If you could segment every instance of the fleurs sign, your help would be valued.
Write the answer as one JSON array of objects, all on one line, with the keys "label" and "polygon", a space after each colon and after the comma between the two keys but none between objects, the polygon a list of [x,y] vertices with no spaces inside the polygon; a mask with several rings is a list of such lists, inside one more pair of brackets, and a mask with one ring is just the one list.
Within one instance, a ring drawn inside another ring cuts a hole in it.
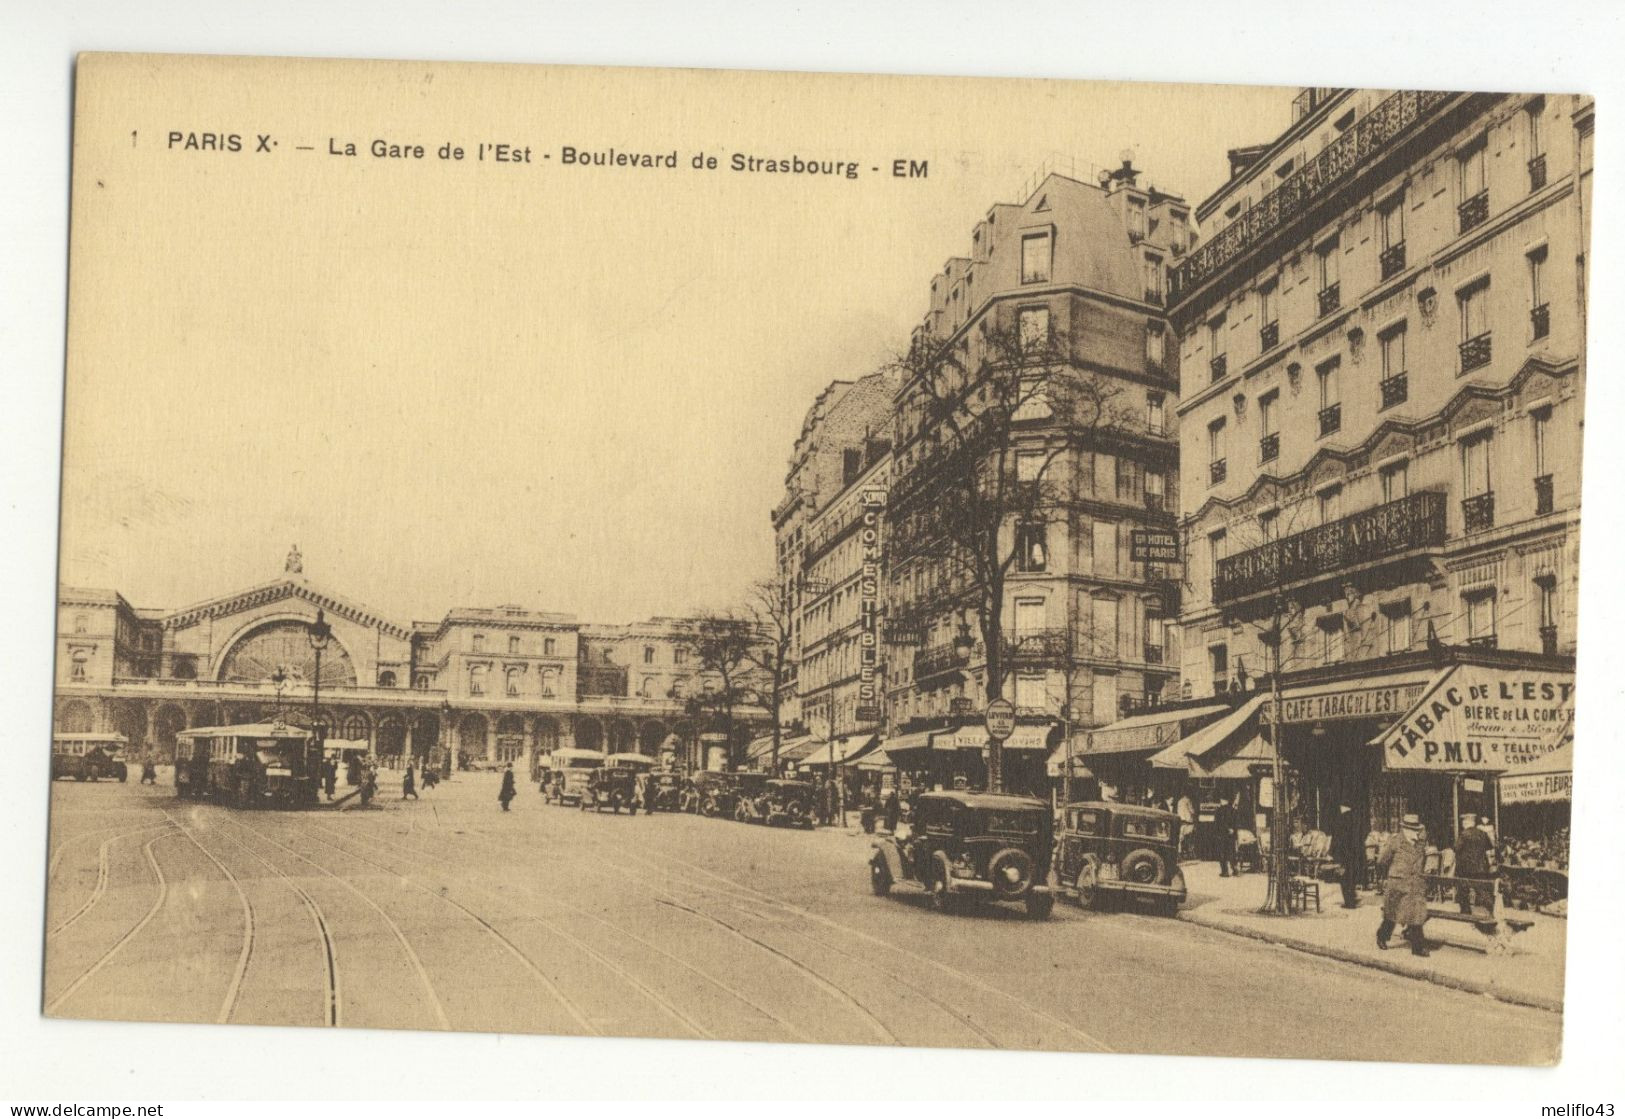
[{"label": "fleurs sign", "polygon": [[1538,759],[1557,746],[1574,710],[1574,684],[1572,674],[1534,670],[1500,670],[1476,666],[1456,666],[1434,681],[1408,714],[1379,737],[1386,769],[1452,772],[1501,772]]}]

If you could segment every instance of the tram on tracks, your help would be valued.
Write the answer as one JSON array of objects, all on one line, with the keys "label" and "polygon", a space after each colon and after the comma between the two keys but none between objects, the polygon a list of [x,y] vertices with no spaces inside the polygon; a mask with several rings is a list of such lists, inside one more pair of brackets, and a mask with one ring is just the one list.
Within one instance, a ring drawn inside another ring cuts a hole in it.
[{"label": "tram on tracks", "polygon": [[178,796],[190,799],[212,798],[237,807],[264,806],[301,806],[316,803],[321,780],[322,747],[308,730],[278,723],[195,728],[178,732],[175,775]]}]

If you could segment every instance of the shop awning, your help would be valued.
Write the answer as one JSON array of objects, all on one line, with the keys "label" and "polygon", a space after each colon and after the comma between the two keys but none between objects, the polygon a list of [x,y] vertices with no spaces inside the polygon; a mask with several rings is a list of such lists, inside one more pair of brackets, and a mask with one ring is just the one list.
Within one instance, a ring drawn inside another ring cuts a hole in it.
[{"label": "shop awning", "polygon": [[895,764],[891,760],[885,748],[878,748],[861,757],[855,764],[855,768],[864,771],[880,771],[895,768]]},{"label": "shop awning", "polygon": [[[833,765],[850,765],[878,748],[881,738],[874,733],[837,737],[833,742]],[[821,743],[818,749],[805,756],[802,764],[809,766],[827,766],[831,764],[831,743]]]},{"label": "shop awning", "polygon": [[1204,763],[1204,758],[1252,729],[1255,716],[1267,698],[1259,694],[1222,717],[1204,725],[1151,757],[1153,767],[1207,772],[1203,765],[1217,763]]},{"label": "shop awning", "polygon": [[895,760],[906,755],[929,750],[931,746],[932,732],[927,730],[913,732],[888,738],[885,744],[885,753]]},{"label": "shop awning", "polygon": [[[781,736],[779,754],[781,760],[794,760],[798,755],[795,751],[801,750],[809,745],[822,745],[822,741],[812,736],[802,735],[798,736]],[[749,744],[746,756],[748,762],[755,762],[771,758],[773,743],[772,735],[758,737]]]},{"label": "shop awning", "polygon": [[1076,736],[1074,755],[1083,757],[1131,753],[1161,749],[1174,743],[1207,721],[1230,712],[1229,705],[1215,704],[1200,707],[1146,712]]},{"label": "shop awning", "polygon": [[1371,742],[1381,745],[1385,769],[1450,773],[1502,773],[1532,762],[1557,748],[1562,730],[1572,722],[1574,703],[1573,672],[1461,664],[1440,671],[1405,714]]},{"label": "shop awning", "polygon": [[1256,766],[1272,765],[1274,758],[1273,746],[1256,731],[1251,737],[1246,738],[1235,752],[1225,756],[1225,750],[1221,748],[1210,752],[1201,759],[1191,758],[1188,771],[1192,776],[1221,779],[1245,779],[1251,777]]}]

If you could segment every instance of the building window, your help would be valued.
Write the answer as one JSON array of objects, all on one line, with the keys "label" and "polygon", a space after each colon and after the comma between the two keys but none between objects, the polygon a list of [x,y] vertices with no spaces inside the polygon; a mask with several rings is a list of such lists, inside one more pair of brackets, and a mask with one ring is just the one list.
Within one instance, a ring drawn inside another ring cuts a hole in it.
[{"label": "building window", "polygon": [[1401,194],[1379,212],[1379,225],[1381,244],[1379,260],[1381,278],[1385,280],[1403,271],[1406,266],[1404,215],[1404,198]]},{"label": "building window", "polygon": [[1551,513],[1554,507],[1553,492],[1553,478],[1547,464],[1547,444],[1552,411],[1548,406],[1530,413],[1534,480],[1536,495],[1536,515],[1541,516]]},{"label": "building window", "polygon": [[1046,347],[1050,340],[1050,309],[1045,306],[1020,308],[1017,313],[1018,336],[1020,346],[1024,349]]},{"label": "building window", "polygon": [[1271,390],[1260,397],[1258,403],[1260,431],[1260,463],[1272,461],[1278,457],[1280,441],[1277,420],[1279,390]]},{"label": "building window", "polygon": [[1319,289],[1317,297],[1319,314],[1325,316],[1340,308],[1339,255],[1340,241],[1334,238],[1317,249],[1317,271],[1319,283]]},{"label": "building window", "polygon": [[1404,402],[1408,399],[1408,376],[1406,366],[1406,353],[1407,331],[1406,324],[1402,322],[1383,331],[1378,337],[1381,357],[1381,406],[1385,409]]},{"label": "building window", "polygon": [[657,685],[656,677],[651,676],[644,676],[640,685],[639,694],[642,698],[649,699],[655,698]]},{"label": "building window", "polygon": [[1142,464],[1128,458],[1118,457],[1116,461],[1116,495],[1119,502],[1138,503],[1141,499],[1143,492],[1143,480],[1144,468]]},{"label": "building window", "polygon": [[1149,664],[1165,664],[1167,621],[1162,615],[1149,613],[1145,616],[1144,659]]},{"label": "building window", "polygon": [[1051,275],[1052,253],[1052,239],[1048,232],[1023,234],[1021,244],[1022,283],[1048,282]]},{"label": "building window", "polygon": [[1210,645],[1208,649],[1210,668],[1210,674],[1214,693],[1218,694],[1227,690],[1229,678],[1228,651],[1226,644]]},{"label": "building window", "polygon": [[1547,575],[1536,579],[1536,595],[1538,600],[1539,618],[1539,634],[1542,645],[1542,652],[1548,655],[1554,655],[1558,652],[1557,641],[1557,624],[1556,581],[1554,577]]},{"label": "building window", "polygon": [[81,613],[74,616],[73,625],[73,632],[76,634],[86,634],[88,631],[88,619],[87,615]]},{"label": "building window", "polygon": [[417,690],[428,690],[430,683],[430,678],[424,674],[419,674],[414,679],[414,688]]},{"label": "building window", "polygon": [[1318,495],[1318,509],[1320,521],[1323,525],[1333,523],[1342,516],[1342,497],[1343,489],[1341,485],[1336,485],[1320,491]]},{"label": "building window", "polygon": [[472,650],[477,653],[485,651],[485,635],[476,632],[472,637]]},{"label": "building window", "polygon": [[1162,262],[1160,258],[1149,254],[1144,260],[1145,301],[1160,306],[1163,302]]},{"label": "building window", "polygon": [[1156,434],[1161,434],[1165,432],[1165,396],[1161,393],[1147,393],[1147,426],[1149,431]]},{"label": "building window", "polygon": [[1015,704],[1017,708],[1032,711],[1040,711],[1044,709],[1046,696],[1045,679],[1042,675],[1032,674],[1022,674],[1017,677],[1015,691]]},{"label": "building window", "polygon": [[1529,105],[1526,111],[1528,147],[1529,158],[1528,165],[1531,192],[1540,190],[1546,185],[1547,177],[1542,120],[1544,105],[1543,100],[1537,100]]},{"label": "building window", "polygon": [[1152,470],[1145,471],[1145,503],[1147,508],[1160,511],[1167,508],[1165,489],[1165,477],[1161,470]]},{"label": "building window", "polygon": [[643,659],[643,663],[647,665],[655,663],[655,648],[652,646],[645,646],[642,651]]},{"label": "building window", "polygon": [[1264,541],[1274,540],[1277,532],[1279,520],[1279,509],[1267,509],[1260,512],[1257,517],[1260,539]]},{"label": "building window", "polygon": [[521,640],[519,636],[515,635],[510,635],[508,641],[508,650],[510,654],[516,655],[520,652]]},{"label": "building window", "polygon": [[1117,526],[1115,522],[1096,519],[1091,526],[1091,544],[1093,555],[1093,570],[1095,574],[1109,575],[1117,573]]},{"label": "building window", "polygon": [[1208,338],[1210,358],[1210,373],[1212,381],[1218,381],[1227,374],[1227,356],[1225,350],[1225,319],[1222,315],[1208,323]]},{"label": "building window", "polygon": [[1465,373],[1488,364],[1491,356],[1491,335],[1487,316],[1489,284],[1487,278],[1462,290],[1457,294],[1460,325],[1460,372]]},{"label": "building window", "polygon": [[540,686],[542,696],[548,698],[556,697],[558,671],[554,669],[545,669],[541,674]]},{"label": "building window", "polygon": [[1146,230],[1146,215],[1143,200],[1130,197],[1128,201],[1128,231],[1132,241],[1138,241],[1144,238]]},{"label": "building window", "polygon": [[1408,460],[1383,466],[1379,471],[1379,476],[1383,503],[1396,501],[1408,496]]},{"label": "building window", "polygon": [[485,694],[487,671],[486,666],[474,666],[470,668],[469,683],[469,691],[471,695],[479,696]]},{"label": "building window", "polygon": [[1221,418],[1210,423],[1208,429],[1208,449],[1210,484],[1215,485],[1224,482],[1226,475],[1225,440],[1225,420]]},{"label": "building window", "polygon": [[1221,529],[1208,534],[1208,549],[1209,571],[1216,575],[1219,569],[1220,561],[1224,558],[1226,539],[1226,531]]},{"label": "building window", "polygon": [[1493,648],[1497,646],[1496,629],[1496,597],[1493,589],[1480,589],[1465,595],[1465,612],[1468,634],[1468,644]]},{"label": "building window", "polygon": [[1149,363],[1160,367],[1165,359],[1165,333],[1161,323],[1152,323],[1147,325],[1146,334],[1146,356]]},{"label": "building window", "polygon": [[[396,687],[396,673],[386,670],[378,673],[378,686],[384,688],[392,688]],[[177,669],[177,675],[179,675],[178,667]]]},{"label": "building window", "polygon": [[517,667],[510,667],[506,670],[505,679],[505,692],[508,697],[518,697],[521,693],[520,683],[521,669]]},{"label": "building window", "polygon": [[1276,282],[1272,280],[1260,285],[1257,292],[1257,311],[1260,324],[1260,352],[1269,351],[1279,344],[1279,325],[1275,308]]},{"label": "building window", "polygon": [[612,650],[606,648],[600,652],[600,660],[602,664],[607,665],[613,664]]},{"label": "building window", "polygon": [[70,674],[72,681],[81,682],[86,681],[88,674],[88,654],[83,651],[76,651],[72,657]]},{"label": "building window", "polygon": [[1465,530],[1471,532],[1494,527],[1494,497],[1491,482],[1491,433],[1482,432],[1461,442],[1463,490],[1463,509]]},{"label": "building window", "polygon": [[1090,646],[1095,656],[1110,660],[1116,660],[1120,657],[1118,620],[1119,616],[1119,600],[1113,597],[1095,597],[1090,600],[1091,614],[1091,636]]},{"label": "building window", "polygon": [[1390,654],[1402,653],[1409,649],[1412,641],[1412,617],[1410,601],[1406,600],[1398,603],[1388,604],[1381,607],[1386,652]]},{"label": "building window", "polygon": [[1328,664],[1340,662],[1345,659],[1346,645],[1346,629],[1341,615],[1329,615],[1320,619],[1317,624],[1321,632],[1323,662]]},{"label": "building window", "polygon": [[1047,567],[1046,524],[1039,522],[1023,522],[1017,526],[1016,540],[1017,556],[1017,570],[1024,572],[1043,572]]},{"label": "building window", "polygon": [[1458,187],[1458,229],[1460,233],[1465,233],[1479,225],[1488,218],[1487,182],[1485,157],[1487,145],[1481,141],[1458,157],[1457,169]]},{"label": "building window", "polygon": [[1317,367],[1320,405],[1319,418],[1319,430],[1322,438],[1341,429],[1340,376],[1340,358],[1333,358]]},{"label": "building window", "polygon": [[1544,245],[1526,255],[1529,284],[1531,339],[1538,340],[1544,338],[1549,334],[1550,324],[1549,306],[1543,289],[1544,269],[1547,258],[1547,250]]}]

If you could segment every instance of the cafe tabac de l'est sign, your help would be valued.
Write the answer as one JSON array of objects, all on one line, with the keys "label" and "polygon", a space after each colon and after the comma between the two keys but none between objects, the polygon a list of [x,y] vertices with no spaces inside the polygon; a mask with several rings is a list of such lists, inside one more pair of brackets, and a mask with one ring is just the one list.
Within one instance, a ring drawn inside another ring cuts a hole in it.
[{"label": "cafe tabac de l'est sign", "polygon": [[1463,665],[1452,668],[1432,683],[1407,714],[1379,737],[1386,769],[1450,772],[1502,772],[1535,760],[1557,746],[1574,710],[1574,683],[1572,674],[1534,670],[1515,670]]}]

